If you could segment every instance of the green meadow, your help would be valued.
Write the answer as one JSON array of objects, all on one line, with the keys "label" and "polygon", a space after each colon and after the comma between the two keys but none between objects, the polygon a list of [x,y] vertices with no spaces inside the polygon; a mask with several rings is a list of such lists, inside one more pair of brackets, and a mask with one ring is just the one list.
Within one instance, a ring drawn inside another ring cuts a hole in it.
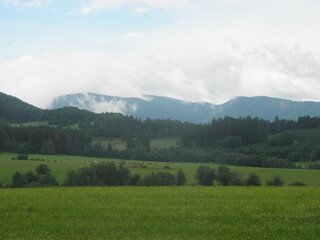
[{"label": "green meadow", "polygon": [[[173,147],[171,146],[176,146],[179,139],[177,138],[160,138],[156,139],[150,139],[150,142],[151,148],[163,149]],[[111,140],[107,138],[95,138],[92,143],[96,143],[100,142],[106,149],[109,143],[111,143],[114,149],[121,151],[125,150],[126,148],[126,142],[121,139],[117,138]]]},{"label": "green meadow", "polygon": [[280,239],[284,240],[319,239],[320,233],[320,207],[319,202],[320,194],[319,187],[195,187],[102,187],[66,188],[10,189],[0,189],[0,239],[6,240],[13,239],[104,239],[140,239],[198,239],[222,240],[227,239]]},{"label": "green meadow", "polygon": [[[46,126],[55,128],[59,126],[57,125],[53,125],[48,123],[48,121],[38,121],[34,122],[18,123],[10,124],[11,127],[33,127]],[[70,128],[71,129],[79,129],[79,124],[78,123],[74,124],[61,127],[64,129]]]},{"label": "green meadow", "polygon": [[[122,160],[116,159],[92,158],[88,157],[74,156],[44,155],[29,155],[29,159],[42,159],[45,161],[29,160],[12,160],[12,158],[17,156],[16,154],[2,153],[0,156],[0,182],[4,185],[10,183],[12,175],[17,171],[23,173],[34,170],[39,164],[46,164],[52,170],[52,174],[56,177],[60,184],[64,181],[68,169],[78,169],[89,165],[95,162],[112,161],[118,162]],[[275,175],[279,175],[284,180],[286,185],[287,185],[295,181],[301,181],[308,185],[320,185],[320,170],[298,169],[287,169],[240,167],[234,166],[229,166],[232,170],[239,172],[244,179],[252,172],[257,173],[260,177],[263,185],[267,179],[269,179]],[[219,165],[215,164],[189,163],[156,163],[137,161],[130,161],[130,163],[125,165],[130,171],[132,175],[136,173],[144,176],[153,172],[168,171],[174,174],[180,169],[183,169],[186,175],[188,185],[193,185],[197,183],[194,177],[197,168],[201,165],[207,165],[215,168]]]}]

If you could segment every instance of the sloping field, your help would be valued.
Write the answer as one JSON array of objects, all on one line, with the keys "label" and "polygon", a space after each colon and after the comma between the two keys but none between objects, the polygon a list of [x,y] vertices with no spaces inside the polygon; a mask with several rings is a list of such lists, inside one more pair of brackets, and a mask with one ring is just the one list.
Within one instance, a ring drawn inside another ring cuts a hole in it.
[{"label": "sloping field", "polygon": [[[178,138],[159,138],[157,139],[150,139],[150,142],[151,148],[155,148],[160,149],[169,148],[177,145]],[[121,139],[118,138],[110,140],[105,138],[96,138],[93,142],[93,143],[97,143],[100,142],[106,149],[109,143],[111,143],[114,149],[121,151],[126,149],[126,142]]]},{"label": "sloping field", "polygon": [[320,194],[319,187],[183,187],[88,187],[79,188],[0,189],[0,239],[6,240],[11,239],[107,239],[140,239],[199,239],[280,239],[284,240],[319,239],[320,233],[320,207],[319,202]]},{"label": "sloping field", "polygon": [[[29,159],[36,159],[34,160],[11,160],[18,155],[14,154],[4,154],[0,154],[0,182],[4,185],[10,183],[12,175],[17,171],[24,173],[30,171],[34,171],[39,164],[46,164],[52,170],[52,174],[56,177],[60,184],[64,181],[68,169],[78,169],[89,165],[95,162],[112,161],[119,162],[123,160],[115,159],[93,158],[77,156],[42,155],[29,155]],[[308,185],[320,185],[320,170],[298,169],[285,169],[263,168],[244,167],[228,166],[233,170],[239,172],[244,179],[252,172],[258,173],[264,185],[266,180],[271,178],[275,175],[279,175],[284,180],[286,185],[287,185],[295,181],[301,181]],[[187,178],[187,184],[196,184],[195,176],[196,170],[200,165],[206,165],[217,168],[218,164],[188,163],[163,163],[135,161],[126,161],[125,167],[129,168],[131,174],[139,174],[142,176],[155,172],[163,171],[175,174],[179,169],[183,169]],[[167,164],[170,168],[164,168]],[[38,161],[42,159],[43,161]]]}]

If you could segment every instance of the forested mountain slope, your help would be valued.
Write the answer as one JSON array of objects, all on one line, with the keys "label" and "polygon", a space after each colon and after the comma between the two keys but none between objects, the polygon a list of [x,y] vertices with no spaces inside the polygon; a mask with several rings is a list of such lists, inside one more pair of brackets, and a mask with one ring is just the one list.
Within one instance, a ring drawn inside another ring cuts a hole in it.
[{"label": "forested mountain slope", "polygon": [[[271,121],[260,118],[246,117],[241,118],[227,117],[212,120],[208,123],[202,124],[170,120],[159,120],[148,119],[144,120],[130,116],[125,116],[119,113],[95,113],[73,107],[50,110],[42,110],[31,106],[15,98],[5,95],[5,108],[11,106],[10,112],[2,111],[2,117],[10,121],[0,124],[0,151],[7,152],[24,153],[61,154],[119,158],[124,159],[134,159],[148,161],[194,162],[212,162],[245,166],[266,167],[296,167],[295,162],[314,162],[313,168],[319,168],[316,162],[320,160],[319,143],[317,136],[320,126],[320,117],[301,116],[296,120],[289,120],[277,118]],[[165,149],[150,146],[150,140],[160,138],[176,138],[176,144]],[[24,124],[7,124],[11,122],[15,123],[25,121],[25,119],[42,121],[46,124],[41,126]],[[118,149],[113,145],[114,140],[124,141],[125,148]],[[21,116],[31,116],[28,118],[18,118]],[[11,117],[12,112],[16,114]]]},{"label": "forested mountain slope", "polygon": [[0,92],[0,122],[19,123],[31,121],[37,121],[41,118],[43,111],[43,110],[33,106],[25,102],[24,102],[17,98]]}]

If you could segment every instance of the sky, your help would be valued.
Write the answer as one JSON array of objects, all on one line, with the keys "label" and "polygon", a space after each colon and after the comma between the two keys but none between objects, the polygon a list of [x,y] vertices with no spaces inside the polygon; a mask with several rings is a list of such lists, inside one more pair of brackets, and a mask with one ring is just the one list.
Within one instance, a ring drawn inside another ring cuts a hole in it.
[{"label": "sky", "polygon": [[298,101],[320,101],[320,0],[0,0],[0,92],[15,96],[38,107],[47,108],[55,97],[66,94],[89,92],[124,97],[141,97],[145,94],[171,97],[187,101],[202,101],[218,104],[225,102],[237,96],[266,96],[283,98]]}]

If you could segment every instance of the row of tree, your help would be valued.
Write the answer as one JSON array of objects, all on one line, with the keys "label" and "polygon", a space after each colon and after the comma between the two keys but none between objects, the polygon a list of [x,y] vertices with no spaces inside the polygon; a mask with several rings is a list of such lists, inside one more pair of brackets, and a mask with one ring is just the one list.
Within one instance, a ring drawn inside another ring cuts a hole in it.
[{"label": "row of tree", "polygon": [[50,173],[51,170],[46,166],[48,165],[41,164],[40,163],[35,170],[36,171],[35,173],[30,171],[24,174],[21,174],[18,170],[12,177],[12,182],[6,187],[12,188],[33,187],[50,187],[59,186],[58,182],[57,181],[54,176]]},{"label": "row of tree", "polygon": [[[212,186],[216,183],[222,186],[261,186],[262,184],[259,176],[255,173],[251,172],[246,179],[242,180],[240,174],[235,171],[231,171],[227,166],[220,165],[217,169],[211,168],[207,166],[201,166],[197,169],[196,176],[199,185],[206,186]],[[266,181],[266,186],[283,186],[284,182],[280,176],[276,175]],[[295,186],[304,186],[305,184],[301,182],[297,181],[290,184],[290,185]]]},{"label": "row of tree", "polygon": [[103,163],[89,166],[89,167],[80,168],[78,171],[74,170],[69,170],[65,181],[61,186],[163,186],[184,185],[186,182],[186,178],[182,170],[179,170],[177,174],[175,175],[168,172],[164,172],[152,173],[146,176],[142,177],[138,174],[130,175],[129,170],[121,165],[117,167],[114,163],[110,162],[111,163]]},{"label": "row of tree", "polygon": [[[94,164],[88,167],[84,167],[77,170],[68,170],[65,181],[61,186],[69,187],[82,186],[182,186],[186,184],[187,180],[183,170],[179,170],[176,175],[166,172],[162,172],[152,173],[143,177],[137,174],[131,175],[129,170],[121,165],[117,166],[111,162],[107,163]],[[206,186],[212,186],[217,184],[223,186],[261,186],[261,181],[259,176],[252,172],[244,181],[237,172],[231,170],[226,166],[221,165],[216,169],[205,166],[199,166],[195,175],[199,185]],[[37,187],[54,187],[59,185],[54,176],[50,173],[51,171],[46,165],[40,164],[35,170],[35,172],[29,172],[22,174],[17,171],[12,177],[12,182],[5,187],[12,188]],[[275,176],[265,182],[269,186],[283,186],[284,182],[279,176]],[[297,181],[290,184],[296,186],[304,186],[305,184]]]}]

